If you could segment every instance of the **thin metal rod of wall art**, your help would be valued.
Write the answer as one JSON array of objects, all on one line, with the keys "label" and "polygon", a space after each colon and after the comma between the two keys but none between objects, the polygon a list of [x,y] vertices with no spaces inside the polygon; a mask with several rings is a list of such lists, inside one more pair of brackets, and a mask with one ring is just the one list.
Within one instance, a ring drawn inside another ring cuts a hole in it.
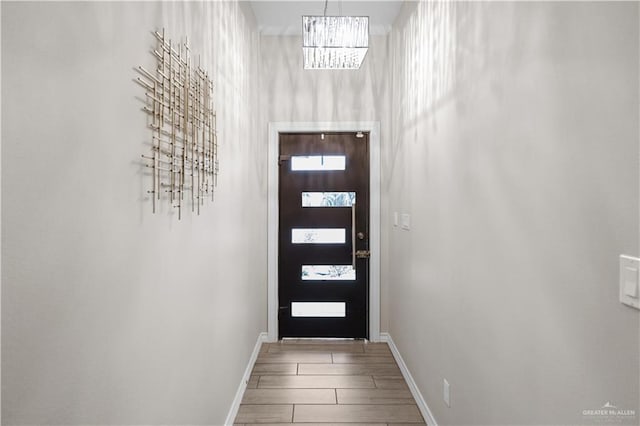
[{"label": "thin metal rod of wall art", "polygon": [[158,211],[158,203],[165,200],[172,209],[177,209],[178,219],[182,219],[182,212],[185,201],[185,192],[190,194],[191,211],[200,214],[200,208],[206,198],[213,200],[219,169],[216,113],[213,100],[213,80],[202,67],[199,55],[196,66],[192,58],[188,40],[183,43],[175,43],[166,37],[164,29],[160,32],[152,31],[157,45],[150,51],[156,63],[155,70],[150,71],[141,65],[135,69],[140,75],[134,81],[145,89],[145,105],[141,108],[148,115],[147,126],[151,131],[151,155],[142,155],[145,167],[152,169],[151,189],[147,191],[151,198],[153,214]]}]

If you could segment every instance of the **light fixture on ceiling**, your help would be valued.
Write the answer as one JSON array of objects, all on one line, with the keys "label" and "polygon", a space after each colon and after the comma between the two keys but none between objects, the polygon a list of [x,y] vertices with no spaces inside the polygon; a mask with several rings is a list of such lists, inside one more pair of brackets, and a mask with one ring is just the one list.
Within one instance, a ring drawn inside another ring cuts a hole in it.
[{"label": "light fixture on ceiling", "polygon": [[325,0],[324,16],[302,16],[303,34],[303,57],[304,69],[359,69],[368,50],[369,34],[369,18],[365,16],[326,16],[326,12],[328,0]]}]

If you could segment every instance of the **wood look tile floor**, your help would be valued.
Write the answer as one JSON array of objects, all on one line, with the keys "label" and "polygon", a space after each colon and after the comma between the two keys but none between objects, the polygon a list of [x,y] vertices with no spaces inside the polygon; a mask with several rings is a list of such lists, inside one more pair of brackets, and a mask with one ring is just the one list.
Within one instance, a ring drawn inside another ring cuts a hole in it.
[{"label": "wood look tile floor", "polygon": [[234,424],[245,426],[257,424],[264,426],[303,424],[307,426],[375,426],[426,425],[417,406],[386,343],[372,343],[360,341],[322,341],[302,339],[263,345],[255,365]]}]

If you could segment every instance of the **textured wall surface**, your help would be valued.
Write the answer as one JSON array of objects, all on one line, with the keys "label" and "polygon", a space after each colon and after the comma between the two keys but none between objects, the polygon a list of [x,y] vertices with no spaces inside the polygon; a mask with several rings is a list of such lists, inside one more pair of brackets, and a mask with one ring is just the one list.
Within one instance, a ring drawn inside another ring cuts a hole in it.
[{"label": "textured wall surface", "polygon": [[[389,242],[389,329],[439,424],[592,424],[595,420],[583,417],[583,410],[598,409],[608,402],[639,413],[639,312],[618,303],[618,254],[639,255],[638,78],[638,3],[422,2],[406,6],[391,35],[392,75],[392,140],[383,144],[388,193],[387,212],[411,213],[411,231],[393,228]],[[451,384],[451,408],[443,403],[443,378]]]},{"label": "textured wall surface", "polygon": [[[166,2],[2,3],[2,424],[223,424],[257,336],[266,326],[266,148],[259,138],[259,41],[252,14],[236,3],[208,2]],[[150,31],[163,28],[175,41],[188,36],[193,51],[214,77],[220,148],[220,172],[215,202],[205,205],[200,216],[185,212],[181,223],[165,204],[154,217],[146,192],[152,181],[140,164],[140,154],[148,153],[149,134],[140,99],[145,91],[133,82],[136,66],[154,67],[150,49],[156,43]]]}]

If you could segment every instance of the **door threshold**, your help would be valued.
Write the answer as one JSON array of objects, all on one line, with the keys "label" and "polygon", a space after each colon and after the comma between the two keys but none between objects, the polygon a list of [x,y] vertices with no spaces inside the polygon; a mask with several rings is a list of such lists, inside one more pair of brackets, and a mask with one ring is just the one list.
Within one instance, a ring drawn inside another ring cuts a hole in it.
[{"label": "door threshold", "polygon": [[367,342],[367,339],[361,338],[330,338],[326,337],[310,338],[298,338],[284,337],[279,340],[279,342],[286,343],[301,343],[312,342],[310,343],[325,342]]}]

